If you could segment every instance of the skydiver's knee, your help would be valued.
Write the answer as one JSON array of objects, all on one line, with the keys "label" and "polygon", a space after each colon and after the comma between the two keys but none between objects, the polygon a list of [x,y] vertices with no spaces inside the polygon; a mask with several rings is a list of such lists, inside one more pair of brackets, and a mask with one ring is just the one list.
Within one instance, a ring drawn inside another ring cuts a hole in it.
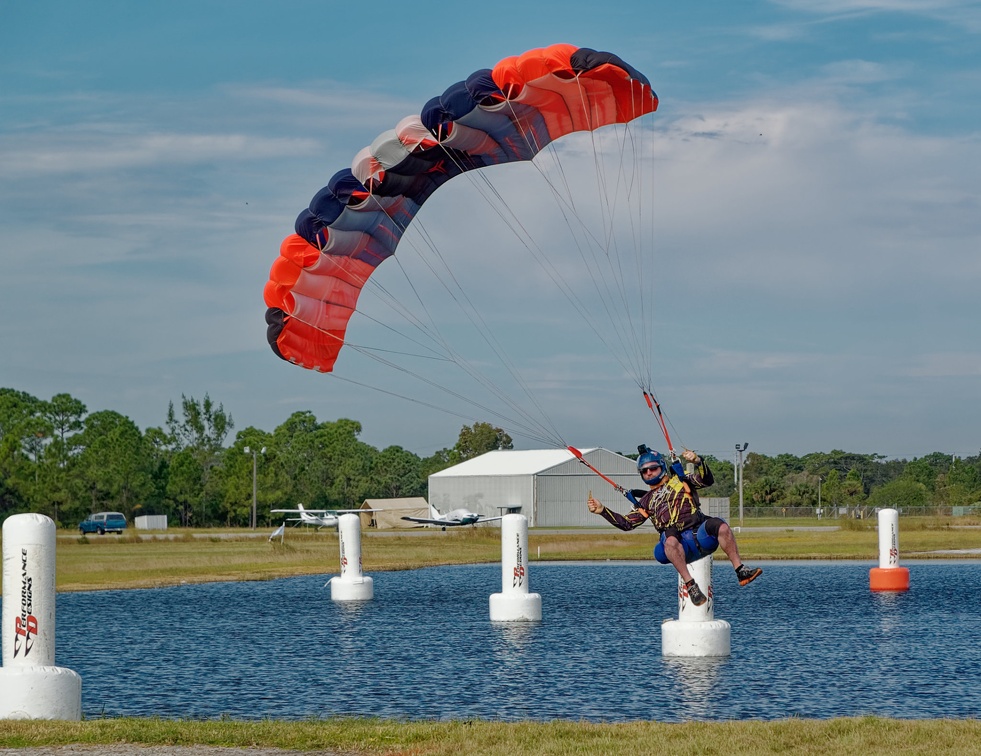
[{"label": "skydiver's knee", "polygon": [[667,536],[664,541],[664,548],[665,552],[673,554],[685,552],[681,540],[674,536]]}]

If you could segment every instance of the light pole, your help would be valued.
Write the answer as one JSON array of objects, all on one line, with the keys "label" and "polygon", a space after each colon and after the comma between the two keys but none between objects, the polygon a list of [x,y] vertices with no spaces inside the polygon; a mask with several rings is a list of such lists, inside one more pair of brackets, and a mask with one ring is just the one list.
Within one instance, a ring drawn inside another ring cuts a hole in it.
[{"label": "light pole", "polygon": [[738,454],[738,481],[739,503],[739,520],[740,528],[743,528],[743,454],[748,447],[748,442],[745,442],[741,445],[736,443],[735,448]]},{"label": "light pole", "polygon": [[[257,525],[257,487],[256,476],[257,454],[256,450],[246,446],[243,451],[248,454],[251,453],[253,463],[252,468],[252,500],[251,523],[251,529],[255,529]],[[267,447],[262,447],[258,453],[265,454]]]}]

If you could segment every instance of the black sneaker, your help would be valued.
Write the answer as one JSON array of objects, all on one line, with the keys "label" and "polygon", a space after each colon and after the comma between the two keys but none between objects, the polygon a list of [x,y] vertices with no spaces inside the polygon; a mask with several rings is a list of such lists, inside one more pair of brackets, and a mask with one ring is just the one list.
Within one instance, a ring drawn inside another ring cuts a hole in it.
[{"label": "black sneaker", "polygon": [[689,598],[695,606],[700,606],[706,603],[707,599],[700,589],[694,579],[685,584],[686,590]]},{"label": "black sneaker", "polygon": [[750,568],[742,564],[735,570],[740,586],[746,586],[762,574],[762,568]]}]

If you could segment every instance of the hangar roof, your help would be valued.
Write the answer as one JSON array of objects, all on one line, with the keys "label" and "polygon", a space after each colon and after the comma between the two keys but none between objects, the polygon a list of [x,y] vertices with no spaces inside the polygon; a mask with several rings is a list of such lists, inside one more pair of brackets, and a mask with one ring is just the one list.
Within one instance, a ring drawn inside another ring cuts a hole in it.
[{"label": "hangar roof", "polygon": [[[489,452],[433,474],[429,477],[480,476],[500,476],[529,475],[545,471],[576,458],[572,453],[564,449],[548,449],[544,450],[502,450]],[[580,449],[585,456],[597,448]]]}]

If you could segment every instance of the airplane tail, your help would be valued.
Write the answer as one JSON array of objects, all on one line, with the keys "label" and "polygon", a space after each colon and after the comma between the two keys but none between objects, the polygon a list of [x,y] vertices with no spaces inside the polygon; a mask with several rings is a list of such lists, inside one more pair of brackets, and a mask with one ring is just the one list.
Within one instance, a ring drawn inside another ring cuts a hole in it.
[{"label": "airplane tail", "polygon": [[431,502],[429,505],[429,515],[431,519],[438,520],[442,519],[444,517],[440,513]]}]

